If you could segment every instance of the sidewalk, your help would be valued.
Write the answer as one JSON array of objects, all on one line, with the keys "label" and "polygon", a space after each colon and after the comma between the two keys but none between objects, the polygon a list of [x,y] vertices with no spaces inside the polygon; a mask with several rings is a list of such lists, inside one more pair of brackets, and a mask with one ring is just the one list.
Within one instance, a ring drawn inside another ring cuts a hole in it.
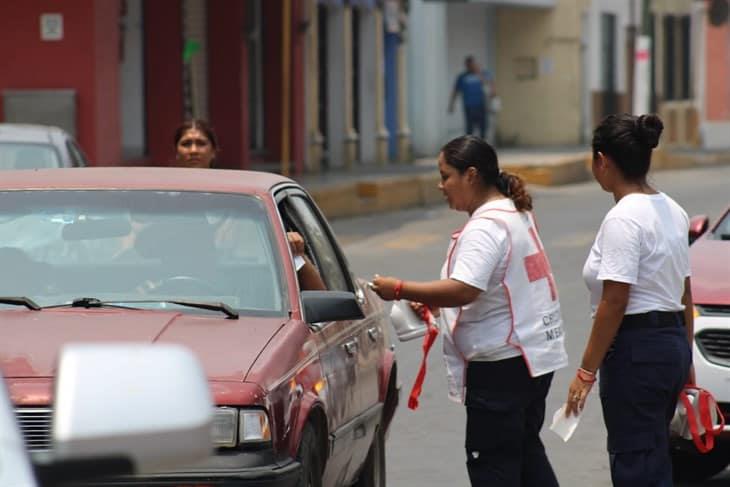
[{"label": "sidewalk", "polygon": [[[442,203],[444,198],[437,188],[439,180],[436,157],[416,160],[412,163],[381,165],[357,166],[351,170],[337,169],[319,174],[305,174],[295,179],[306,188],[329,219],[362,215]],[[546,186],[556,186],[587,181],[591,178],[590,166],[591,152],[584,146],[572,147],[533,148],[510,148],[498,149],[500,167],[505,171],[518,174],[530,184]],[[651,169],[656,170],[730,164],[730,151],[710,151],[660,148],[654,152]]]}]

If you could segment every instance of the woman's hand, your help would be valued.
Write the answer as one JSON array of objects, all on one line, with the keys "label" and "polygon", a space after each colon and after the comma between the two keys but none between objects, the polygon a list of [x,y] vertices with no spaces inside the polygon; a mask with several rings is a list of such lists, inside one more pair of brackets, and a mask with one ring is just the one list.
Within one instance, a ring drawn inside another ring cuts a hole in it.
[{"label": "woman's hand", "polygon": [[414,312],[420,316],[422,316],[424,308],[428,309],[434,317],[438,317],[440,314],[440,308],[431,308],[424,304],[420,302],[410,301],[409,304],[411,308]]},{"label": "woman's hand", "polygon": [[370,284],[371,289],[383,299],[386,300],[392,300],[399,299],[396,290],[400,282],[402,287],[402,281],[393,277],[384,277],[376,274]]},{"label": "woman's hand", "polygon": [[566,403],[566,409],[565,414],[567,418],[572,414],[578,416],[583,410],[589,393],[592,388],[593,384],[592,382],[586,382],[582,380],[576,375],[573,380],[569,388],[568,397]]}]

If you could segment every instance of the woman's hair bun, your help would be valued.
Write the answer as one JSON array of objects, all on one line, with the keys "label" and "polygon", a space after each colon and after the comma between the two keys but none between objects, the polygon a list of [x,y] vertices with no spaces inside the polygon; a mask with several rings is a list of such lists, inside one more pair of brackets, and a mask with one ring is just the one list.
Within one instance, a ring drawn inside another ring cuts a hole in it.
[{"label": "woman's hair bun", "polygon": [[655,148],[658,144],[662,132],[664,127],[660,118],[654,114],[645,114],[640,116],[639,116],[636,123],[637,125],[638,134],[642,140],[646,142],[647,146],[651,149]]}]

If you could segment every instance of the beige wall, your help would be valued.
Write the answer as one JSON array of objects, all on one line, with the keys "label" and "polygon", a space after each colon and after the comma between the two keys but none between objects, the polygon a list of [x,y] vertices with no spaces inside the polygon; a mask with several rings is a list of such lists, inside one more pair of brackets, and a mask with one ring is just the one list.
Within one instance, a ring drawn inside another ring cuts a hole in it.
[{"label": "beige wall", "polygon": [[[558,0],[556,8],[534,9],[502,7],[497,9],[497,89],[502,101],[502,110],[499,115],[497,130],[501,141],[508,144],[512,142],[521,145],[542,145],[579,144],[581,136],[581,95],[582,85],[581,48],[581,15],[588,0]],[[525,79],[520,75],[526,72],[530,63],[534,63],[535,75],[534,79]]]}]

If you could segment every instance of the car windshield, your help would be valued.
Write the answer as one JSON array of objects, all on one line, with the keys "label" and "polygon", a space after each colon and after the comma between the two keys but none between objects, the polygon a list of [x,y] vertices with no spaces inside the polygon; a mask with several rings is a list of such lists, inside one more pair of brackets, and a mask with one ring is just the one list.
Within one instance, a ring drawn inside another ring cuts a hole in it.
[{"label": "car windshield", "polygon": [[57,151],[53,146],[46,144],[24,143],[6,143],[0,143],[0,169],[22,169],[53,168],[60,167],[61,163]]},{"label": "car windshield", "polygon": [[198,192],[97,190],[85,191],[34,190],[0,192],[0,267],[5,278],[0,281],[0,296],[26,296],[41,306],[58,305],[89,297],[118,304],[135,301],[146,301],[131,306],[160,309],[172,307],[183,312],[211,313],[191,308],[183,308],[165,301],[178,300],[223,303],[243,314],[282,314],[284,299],[279,259],[271,230],[271,224],[262,201],[254,196]]}]

